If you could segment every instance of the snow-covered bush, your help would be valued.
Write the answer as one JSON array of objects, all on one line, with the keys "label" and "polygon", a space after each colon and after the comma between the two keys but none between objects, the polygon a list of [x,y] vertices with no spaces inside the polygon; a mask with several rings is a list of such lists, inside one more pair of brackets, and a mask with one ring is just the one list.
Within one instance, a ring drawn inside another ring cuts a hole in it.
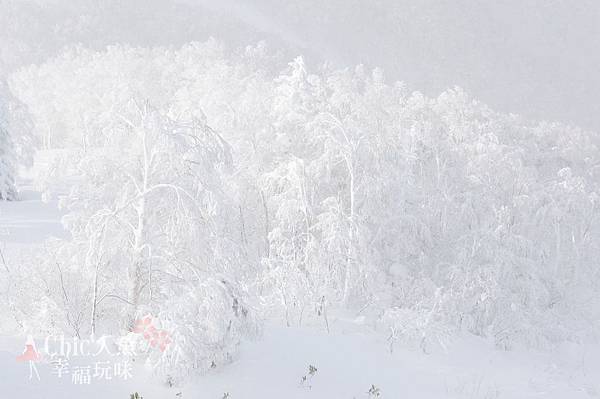
[{"label": "snow-covered bush", "polygon": [[147,361],[156,369],[176,382],[180,381],[187,376],[226,364],[235,358],[238,346],[242,338],[256,336],[259,327],[254,315],[255,311],[245,302],[246,294],[235,289],[234,283],[205,275],[201,280],[180,286],[177,293],[163,303],[157,316],[163,329],[168,332],[171,343],[164,351],[153,351]]}]

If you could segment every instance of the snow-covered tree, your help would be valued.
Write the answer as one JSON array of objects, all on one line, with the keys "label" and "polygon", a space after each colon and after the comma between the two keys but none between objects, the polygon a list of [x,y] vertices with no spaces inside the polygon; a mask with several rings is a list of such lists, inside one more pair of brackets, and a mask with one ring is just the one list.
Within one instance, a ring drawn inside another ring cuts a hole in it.
[{"label": "snow-covered tree", "polygon": [[13,143],[7,127],[0,125],[0,199],[5,200],[12,200],[16,199],[17,195],[15,184],[16,163]]},{"label": "snow-covered tree", "polygon": [[9,100],[6,95],[6,90],[4,82],[0,82],[0,200],[12,200],[16,199],[17,195],[15,184],[15,180],[17,165],[17,156],[15,146],[9,124],[10,117]]}]

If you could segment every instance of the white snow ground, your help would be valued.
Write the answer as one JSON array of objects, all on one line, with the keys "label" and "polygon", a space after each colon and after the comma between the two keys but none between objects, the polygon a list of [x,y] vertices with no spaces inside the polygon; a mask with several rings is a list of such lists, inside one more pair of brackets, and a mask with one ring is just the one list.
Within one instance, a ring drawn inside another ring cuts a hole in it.
[{"label": "white snow ground", "polygon": [[[482,339],[470,335],[451,342],[446,353],[427,354],[396,346],[393,355],[389,352],[384,331],[376,331],[359,320],[333,318],[331,332],[327,333],[322,326],[285,328],[273,323],[267,323],[262,338],[242,345],[239,355],[233,363],[201,377],[184,386],[169,388],[140,365],[134,369],[132,378],[95,381],[90,385],[74,385],[69,374],[60,379],[53,375],[51,365],[43,362],[38,365],[40,380],[29,379],[29,364],[16,361],[16,357],[22,353],[26,337],[0,337],[0,398],[49,399],[65,398],[108,399],[128,399],[131,393],[137,391],[146,399],[163,398],[222,399],[227,392],[230,399],[311,398],[369,398],[367,392],[372,384],[381,390],[381,398],[470,398],[474,399],[515,398],[587,398],[600,396],[600,346],[565,345],[552,351],[538,352],[528,350],[500,351]],[[0,202],[1,247],[5,253],[40,243],[50,235],[64,235],[56,202],[44,203],[35,191],[26,189],[20,202]],[[306,386],[301,386],[300,381],[310,365],[314,365],[318,370]]]},{"label": "white snow ground", "polygon": [[[384,338],[376,333],[365,331],[344,332],[340,329],[329,334],[312,329],[268,326],[262,339],[244,343],[237,361],[220,370],[203,376],[185,386],[168,388],[142,367],[136,367],[130,380],[93,381],[91,385],[73,385],[70,374],[57,379],[49,364],[38,364],[40,380],[29,379],[29,369],[27,363],[17,363],[15,359],[20,352],[24,338],[3,338],[0,343],[0,366],[4,378],[0,382],[0,398],[49,399],[83,397],[88,399],[129,398],[130,393],[137,391],[146,399],[161,398],[210,398],[221,399],[228,392],[231,399],[310,398],[318,399],[345,398],[369,398],[367,392],[373,383],[381,392],[381,398],[479,398],[483,399],[506,398],[596,398],[600,391],[598,349],[584,351],[579,347],[564,347],[551,353],[521,352],[507,352],[494,350],[484,341],[472,337],[454,342],[445,354],[426,354],[399,348],[390,355]],[[317,372],[307,385],[301,387],[300,378],[306,374],[309,365],[317,366]]]}]

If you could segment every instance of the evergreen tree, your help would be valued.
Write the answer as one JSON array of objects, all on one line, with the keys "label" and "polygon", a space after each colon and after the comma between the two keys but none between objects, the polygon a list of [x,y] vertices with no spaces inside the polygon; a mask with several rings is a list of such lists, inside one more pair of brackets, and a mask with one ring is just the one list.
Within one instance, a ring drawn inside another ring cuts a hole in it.
[{"label": "evergreen tree", "polygon": [[7,115],[6,108],[3,103],[0,103],[0,200],[15,200],[17,194],[15,186],[15,173],[16,157],[14,148],[14,144],[10,135],[7,120]]}]

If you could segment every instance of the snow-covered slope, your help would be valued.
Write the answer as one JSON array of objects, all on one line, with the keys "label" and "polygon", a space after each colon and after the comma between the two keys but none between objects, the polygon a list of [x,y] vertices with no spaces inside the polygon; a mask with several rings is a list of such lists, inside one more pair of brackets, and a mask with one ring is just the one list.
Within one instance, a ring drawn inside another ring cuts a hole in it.
[{"label": "snow-covered slope", "polygon": [[[73,373],[57,378],[50,363],[37,364],[41,380],[29,379],[28,363],[19,363],[14,360],[20,353],[23,340],[3,338],[0,349],[0,367],[3,371],[3,378],[0,382],[2,397],[21,397],[31,399],[53,399],[82,396],[89,399],[128,398],[130,393],[139,392],[145,399],[190,398],[223,398],[225,393],[229,393],[229,398],[258,399],[292,398],[370,398],[368,392],[372,385],[379,389],[382,398],[400,398],[404,397],[430,399],[449,398],[513,399],[524,398],[595,398],[600,390],[597,376],[600,371],[599,350],[568,345],[550,353],[496,351],[478,338],[468,337],[453,343],[446,353],[425,354],[398,348],[390,354],[384,336],[371,331],[365,327],[354,326],[353,331],[338,330],[328,334],[321,329],[269,326],[260,340],[244,343],[238,359],[224,368],[201,377],[192,383],[182,386],[168,387],[141,366],[133,367],[131,379],[93,380],[90,385],[72,383]],[[94,365],[100,358],[81,358],[71,364]],[[302,384],[302,378],[312,364],[318,370]]]},{"label": "snow-covered slope", "polygon": [[2,227],[2,240],[6,243],[39,243],[44,239],[53,236],[64,237],[65,233],[60,222],[61,213],[57,208],[57,204],[55,200],[47,203],[41,201],[41,194],[30,189],[22,189],[20,192],[20,200],[12,202],[2,202],[0,209],[0,224]]}]

